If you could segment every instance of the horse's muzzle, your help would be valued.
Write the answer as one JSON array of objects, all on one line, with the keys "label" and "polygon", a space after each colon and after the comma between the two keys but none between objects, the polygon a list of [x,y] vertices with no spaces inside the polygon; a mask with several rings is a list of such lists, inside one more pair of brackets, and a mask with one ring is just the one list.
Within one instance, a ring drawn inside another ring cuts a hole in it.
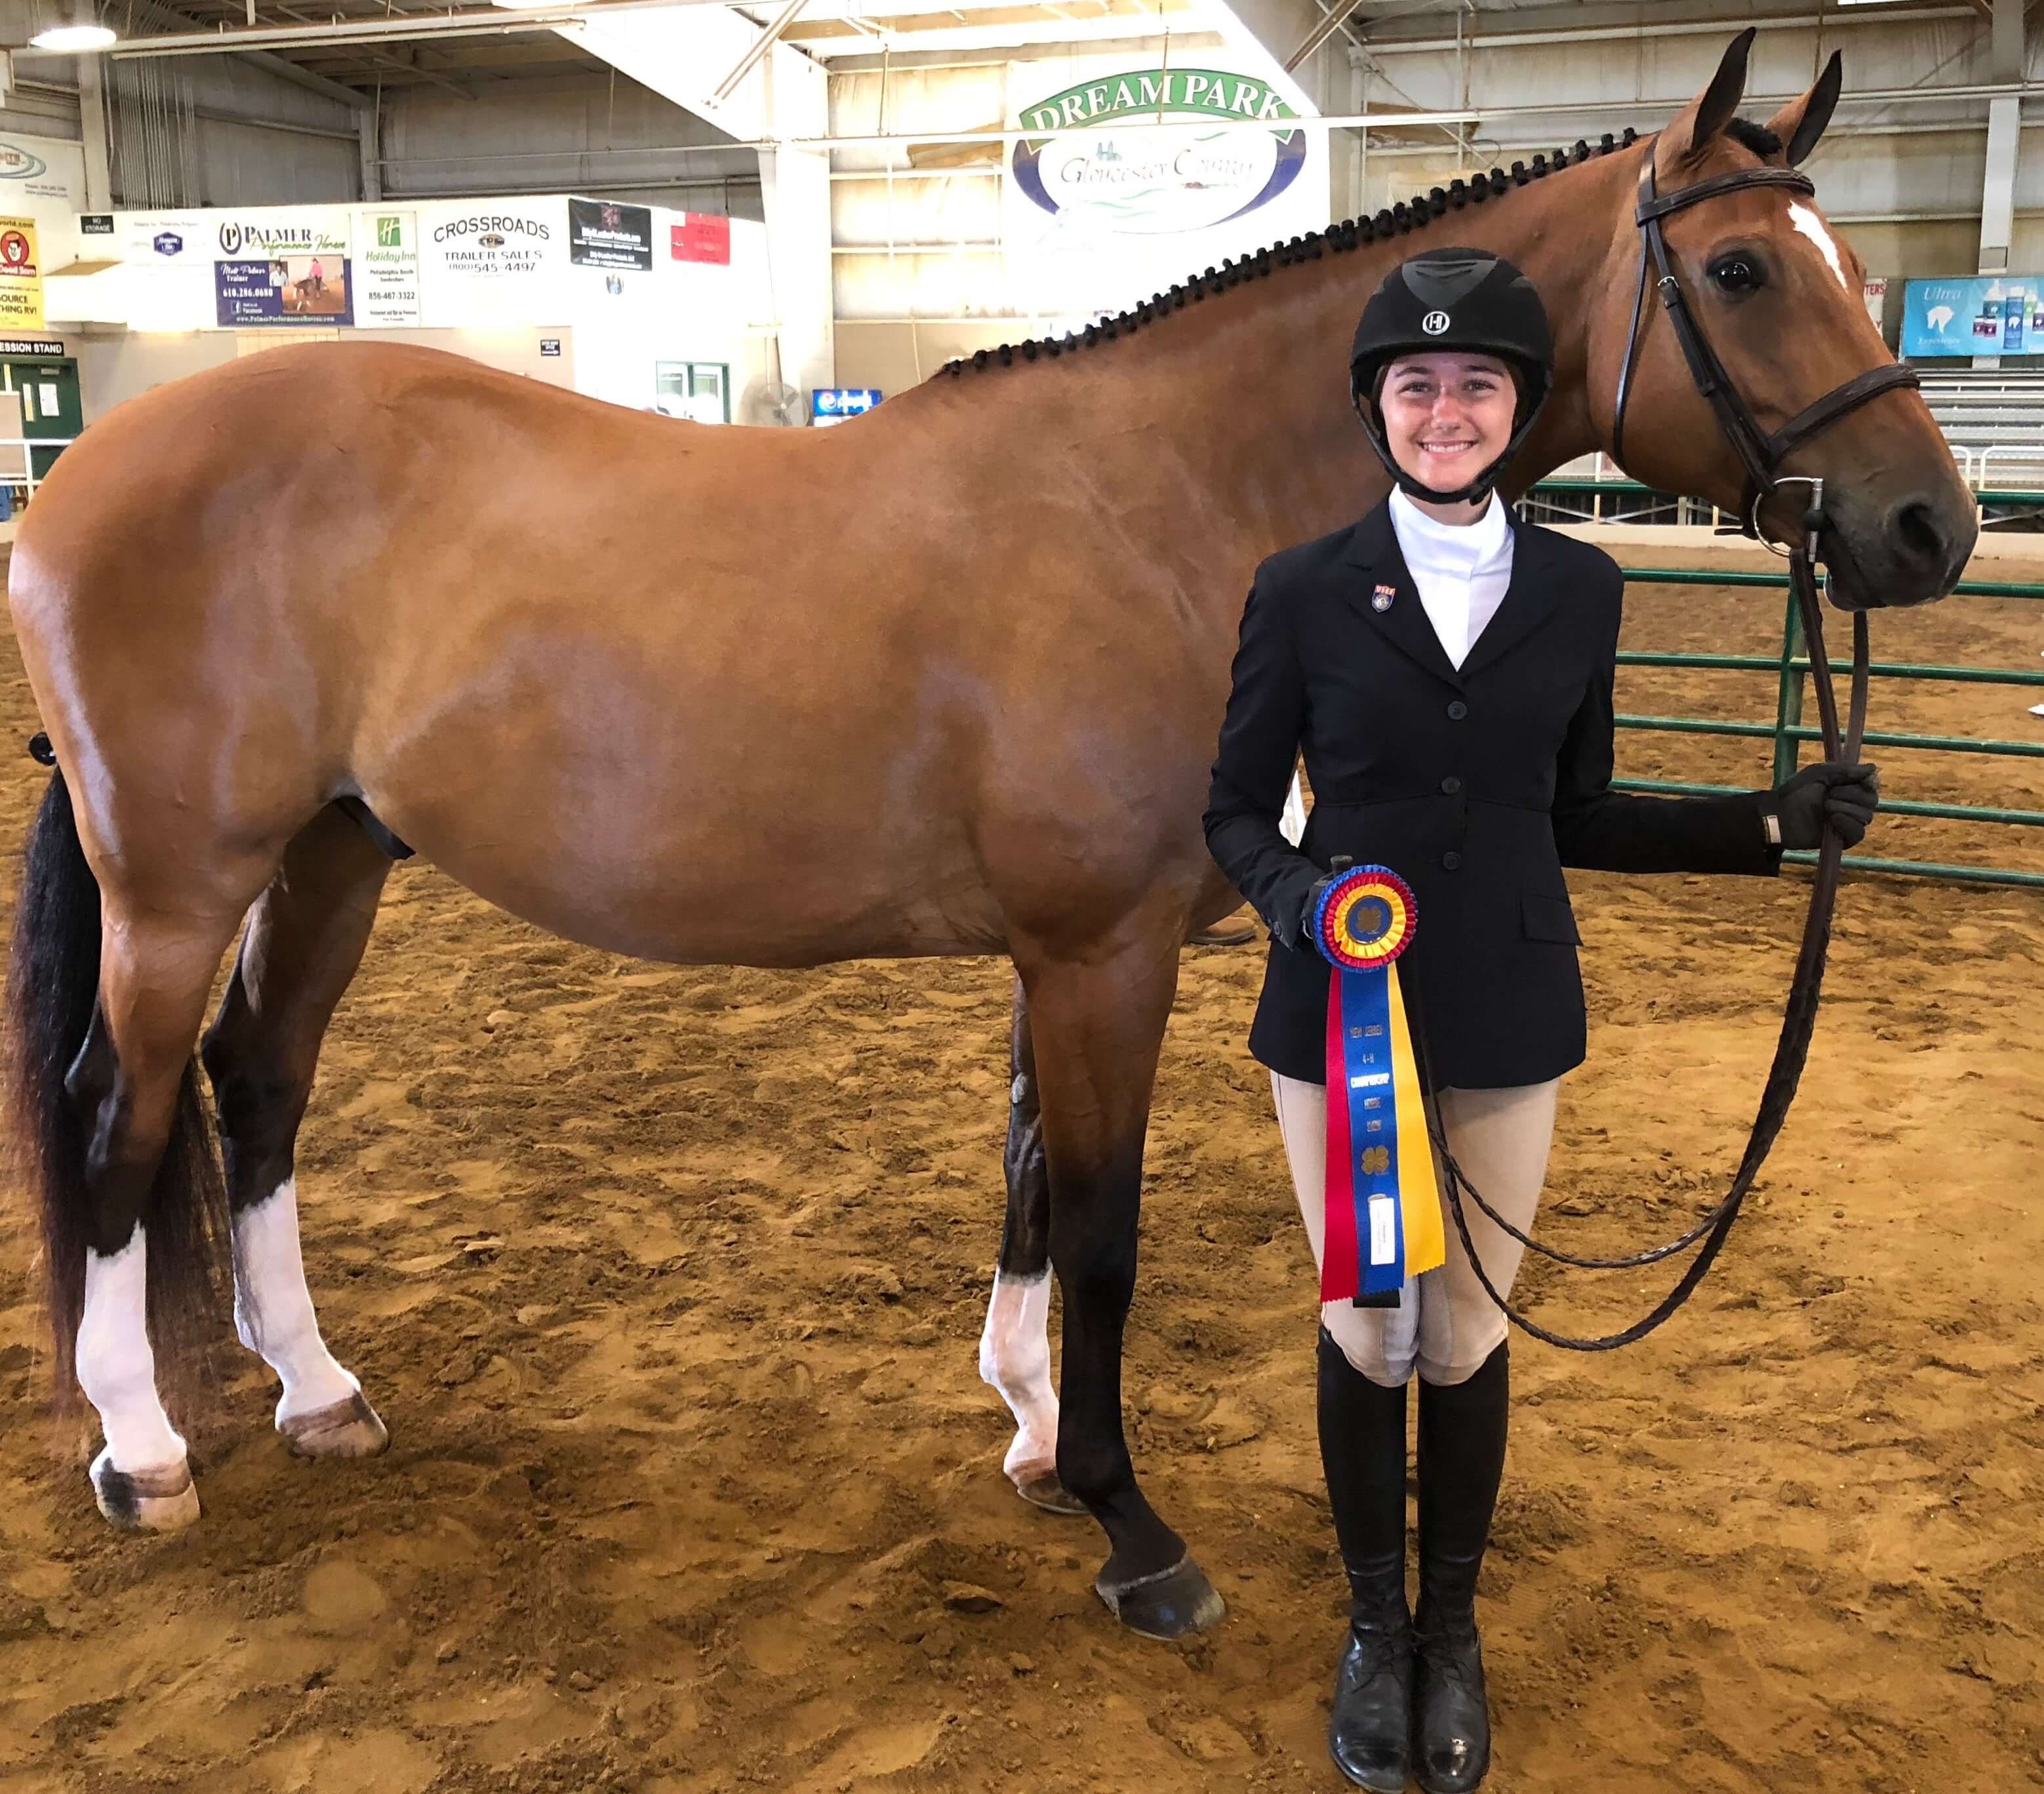
[{"label": "horse's muzzle", "polygon": [[1948,595],[1962,574],[1977,539],[1977,526],[1969,497],[1961,504],[1942,492],[1907,494],[1896,501],[1856,506],[1842,516],[1835,512],[1824,540],[1824,557],[1830,568],[1829,596],[1835,607],[1848,611],[1913,607]]}]

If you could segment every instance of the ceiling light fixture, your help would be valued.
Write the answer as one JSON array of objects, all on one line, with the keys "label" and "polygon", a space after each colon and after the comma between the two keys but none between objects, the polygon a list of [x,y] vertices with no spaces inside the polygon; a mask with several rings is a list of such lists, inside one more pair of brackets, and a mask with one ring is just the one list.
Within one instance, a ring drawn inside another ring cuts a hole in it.
[{"label": "ceiling light fixture", "polygon": [[74,54],[105,50],[118,40],[115,31],[96,22],[80,22],[52,26],[36,34],[29,42],[32,48],[54,53]]}]

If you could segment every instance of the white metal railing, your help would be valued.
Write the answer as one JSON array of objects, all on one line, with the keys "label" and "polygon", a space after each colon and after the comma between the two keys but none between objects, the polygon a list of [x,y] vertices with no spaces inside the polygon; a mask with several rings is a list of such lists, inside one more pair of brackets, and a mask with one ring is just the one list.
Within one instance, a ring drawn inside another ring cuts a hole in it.
[{"label": "white metal railing", "polygon": [[[1977,494],[1984,490],[2044,491],[2044,434],[2030,441],[1973,444],[1948,441],[1947,446],[1969,490]],[[1623,489],[1639,483],[1600,451],[1563,464],[1548,476]],[[1542,504],[1577,522],[1606,521],[1605,494],[1594,490],[1582,497],[1587,509],[1572,510],[1558,494],[1541,494]],[[1676,497],[1673,501],[1677,524],[1719,525],[1723,519],[1718,508],[1698,500]],[[1985,505],[1977,505],[1977,520],[1985,522]],[[1631,517],[1621,521],[1652,521],[1652,517]]]},{"label": "white metal railing", "polygon": [[[2011,471],[2034,472],[2040,489],[2044,489],[2044,434],[2027,442],[1973,444],[1948,440],[1947,447],[1970,488],[1992,487],[1998,474]],[[1601,451],[1567,462],[1546,477],[1590,481],[1622,486],[1639,483]]]},{"label": "white metal railing", "polygon": [[1996,487],[1995,468],[1997,456],[2002,467],[2011,469],[2019,478],[2009,483],[2018,484],[2026,474],[2033,486],[2044,478],[2044,440],[2023,444],[1997,443],[1984,446],[1976,451],[1974,461],[1979,473],[1969,482],[1977,489]]},{"label": "white metal railing", "polygon": [[0,450],[18,448],[24,450],[20,478],[10,471],[0,471],[0,486],[25,487],[24,505],[32,499],[40,479],[36,471],[34,451],[40,449],[57,450],[70,445],[77,438],[0,438]]}]

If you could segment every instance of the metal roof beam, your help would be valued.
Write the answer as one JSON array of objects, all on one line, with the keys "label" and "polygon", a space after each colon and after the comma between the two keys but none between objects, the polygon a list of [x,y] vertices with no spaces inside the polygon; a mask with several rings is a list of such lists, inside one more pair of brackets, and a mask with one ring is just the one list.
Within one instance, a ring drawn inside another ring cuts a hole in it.
[{"label": "metal roof beam", "polygon": [[[1897,7],[1848,7],[1817,13],[1742,17],[1735,20],[1658,21],[1650,25],[1622,24],[1496,32],[1475,30],[1464,42],[1471,51],[1577,43],[1624,41],[1656,42],[1676,36],[1723,37],[1738,28],[1750,25],[1762,30],[1824,29],[1827,32],[1846,27],[1945,20],[1977,20],[1978,15],[1969,4],[1947,4]],[[1454,53],[1458,47],[1455,37],[1404,37],[1367,34],[1367,49],[1374,56]]]}]

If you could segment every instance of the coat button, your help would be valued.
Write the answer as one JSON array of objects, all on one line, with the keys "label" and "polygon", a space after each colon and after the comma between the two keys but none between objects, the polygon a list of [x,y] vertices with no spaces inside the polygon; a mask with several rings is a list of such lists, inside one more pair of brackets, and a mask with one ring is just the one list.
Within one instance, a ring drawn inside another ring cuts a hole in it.
[{"label": "coat button", "polygon": [[1465,719],[1468,714],[1468,707],[1466,702],[1458,699],[1450,703],[1447,709],[1447,714],[1450,720],[1459,720]]},{"label": "coat button", "polygon": [[1462,789],[1462,781],[1457,777],[1450,776],[1443,779],[1439,787],[1441,793],[1451,796],[1459,793]]},{"label": "coat button", "polygon": [[1463,856],[1458,851],[1450,850],[1443,854],[1441,863],[1444,870],[1450,871],[1459,870],[1463,862]]}]

